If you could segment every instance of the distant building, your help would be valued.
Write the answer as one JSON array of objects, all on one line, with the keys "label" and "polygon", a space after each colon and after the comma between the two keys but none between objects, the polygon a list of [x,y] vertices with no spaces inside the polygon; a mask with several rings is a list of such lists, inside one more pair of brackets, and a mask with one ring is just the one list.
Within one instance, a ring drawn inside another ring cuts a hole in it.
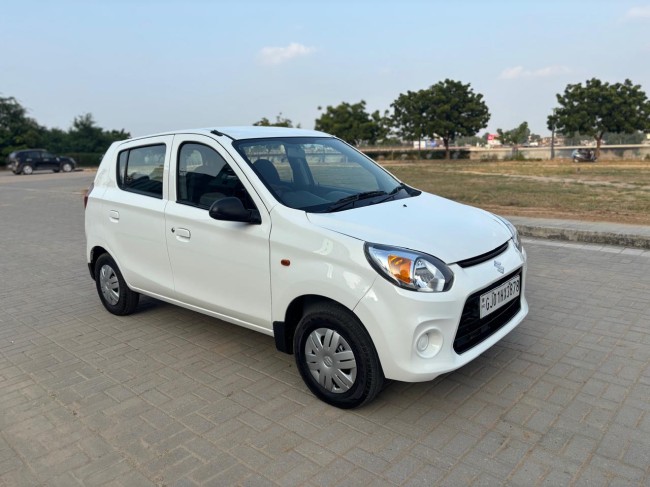
[{"label": "distant building", "polygon": [[[555,146],[561,146],[565,145],[565,141],[564,137],[560,135],[556,135],[555,138]],[[542,137],[540,140],[540,145],[545,146],[550,146],[551,144],[551,137]]]},{"label": "distant building", "polygon": [[499,136],[496,134],[487,134],[487,144],[488,148],[498,147],[502,145],[501,141],[499,140]]},{"label": "distant building", "polygon": [[419,141],[413,141],[413,148],[416,149],[429,149],[438,147],[440,145],[437,140],[427,139],[423,139]]}]

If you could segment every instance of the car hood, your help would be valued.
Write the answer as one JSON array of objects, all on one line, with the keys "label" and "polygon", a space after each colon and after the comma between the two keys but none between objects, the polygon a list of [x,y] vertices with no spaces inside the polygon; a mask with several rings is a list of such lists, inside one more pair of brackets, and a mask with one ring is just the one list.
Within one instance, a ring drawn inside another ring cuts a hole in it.
[{"label": "car hood", "polygon": [[450,264],[486,253],[501,245],[512,237],[507,227],[495,216],[485,211],[423,192],[418,196],[331,213],[307,213],[309,220],[315,225],[368,242],[405,248],[430,254]]}]

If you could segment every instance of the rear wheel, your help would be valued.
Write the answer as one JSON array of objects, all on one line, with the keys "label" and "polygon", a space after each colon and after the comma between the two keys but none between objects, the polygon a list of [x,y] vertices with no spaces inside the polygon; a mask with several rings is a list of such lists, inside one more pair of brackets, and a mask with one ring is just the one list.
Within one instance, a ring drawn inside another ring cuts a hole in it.
[{"label": "rear wheel", "polygon": [[346,308],[330,303],[323,303],[309,307],[298,325],[294,338],[294,347],[296,363],[303,379],[314,395],[331,405],[344,409],[355,408],[371,401],[381,391],[384,379],[382,369],[372,341],[366,330]]},{"label": "rear wheel", "polygon": [[114,259],[107,254],[103,254],[97,260],[95,267],[95,279],[97,291],[101,301],[105,308],[114,315],[127,315],[134,312],[139,302],[139,294],[131,290],[127,285]]},{"label": "rear wheel", "polygon": [[27,164],[23,166],[22,170],[22,174],[27,175],[31,175],[33,172],[33,168],[31,165]]}]

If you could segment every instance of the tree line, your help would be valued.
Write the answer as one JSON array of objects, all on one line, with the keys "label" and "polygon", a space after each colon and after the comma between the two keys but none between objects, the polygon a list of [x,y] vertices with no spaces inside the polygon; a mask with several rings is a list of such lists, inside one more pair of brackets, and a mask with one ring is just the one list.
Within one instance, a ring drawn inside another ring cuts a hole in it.
[{"label": "tree line", "polygon": [[[481,93],[475,93],[470,85],[457,81],[446,79],[425,89],[400,94],[391,105],[392,111],[367,113],[365,100],[352,104],[345,101],[336,106],[328,106],[315,122],[315,129],[330,133],[356,146],[399,143],[403,140],[420,141],[425,138],[442,140],[445,150],[445,158],[449,158],[450,144],[460,141],[472,145],[483,142],[486,135],[482,138],[477,137],[478,132],[486,127],[490,119],[490,113]],[[608,83],[594,78],[583,84],[569,84],[563,93],[556,95],[558,106],[553,109],[547,120],[548,129],[565,137],[568,142],[578,143],[586,138],[595,140],[598,153],[604,140],[610,143],[639,143],[644,139],[643,132],[650,132],[650,102],[641,87],[628,80],[622,83]],[[507,130],[499,128],[496,133],[503,144],[517,146],[529,141],[539,140],[540,136],[531,133],[528,124],[525,120],[517,127]],[[277,124],[265,118],[255,125],[292,126],[291,121],[279,115]]]},{"label": "tree line", "polygon": [[[474,92],[471,85],[446,78],[428,88],[399,94],[390,106],[392,110],[367,112],[365,100],[354,103],[343,102],[336,106],[317,107],[322,113],[315,121],[315,129],[332,134],[354,145],[398,144],[404,141],[421,141],[425,139],[440,139],[445,147],[445,157],[449,158],[451,144],[460,142],[480,143],[479,131],[486,128],[491,116],[482,94]],[[598,153],[603,140],[619,143],[640,142],[643,138],[642,132],[650,132],[650,102],[641,87],[627,79],[622,83],[608,83],[594,78],[583,83],[567,85],[565,91],[556,95],[558,106],[553,108],[547,120],[547,128],[569,140],[578,141],[588,137],[595,141]],[[107,130],[98,126],[90,113],[75,117],[68,130],[44,127],[28,116],[27,111],[14,97],[0,97],[0,157],[4,157],[16,149],[43,147],[55,153],[75,155],[83,161],[84,155],[97,159],[113,141],[127,139],[131,135],[123,130]],[[497,132],[502,144],[517,146],[539,137],[531,133],[525,120],[517,127],[507,130],[499,128]],[[253,125],[293,127],[292,121],[280,113],[273,122],[264,117]]]},{"label": "tree line", "polygon": [[0,97],[0,156],[3,160],[12,151],[29,148],[45,148],[54,153],[59,154],[71,155],[81,163],[97,163],[100,156],[105,152],[112,142],[129,138],[131,134],[123,130],[106,130],[98,126],[90,113],[85,114],[75,117],[69,129],[49,128],[42,126],[35,120],[28,116],[27,109],[20,104],[14,97]]}]

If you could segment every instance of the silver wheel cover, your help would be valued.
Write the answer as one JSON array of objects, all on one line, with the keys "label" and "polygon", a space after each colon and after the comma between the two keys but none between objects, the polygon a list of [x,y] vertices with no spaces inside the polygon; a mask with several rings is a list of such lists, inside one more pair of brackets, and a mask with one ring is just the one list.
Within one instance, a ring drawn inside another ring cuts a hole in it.
[{"label": "silver wheel cover", "polygon": [[356,360],[352,349],[346,340],[334,330],[327,328],[320,328],[311,332],[307,339],[304,349],[306,365],[314,378],[323,388],[332,393],[343,393],[348,391],[355,383],[357,372]]},{"label": "silver wheel cover", "polygon": [[64,163],[62,168],[63,172],[70,172],[72,170],[72,166],[68,163]]},{"label": "silver wheel cover", "polygon": [[120,295],[119,282],[116,274],[112,267],[106,264],[101,267],[99,275],[100,287],[104,299],[111,305],[116,305],[119,300]]}]

